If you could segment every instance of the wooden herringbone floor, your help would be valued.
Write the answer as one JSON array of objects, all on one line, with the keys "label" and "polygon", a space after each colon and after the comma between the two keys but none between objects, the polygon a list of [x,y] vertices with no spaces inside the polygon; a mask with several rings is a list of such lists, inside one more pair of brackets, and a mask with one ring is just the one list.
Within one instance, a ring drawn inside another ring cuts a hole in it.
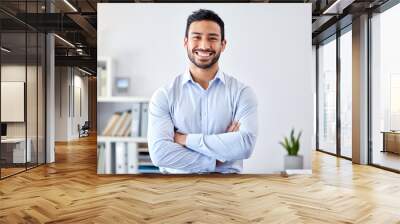
[{"label": "wooden herringbone floor", "polygon": [[400,223],[400,175],[375,168],[366,166],[353,165],[348,161],[320,153],[315,153],[313,165],[313,175],[282,177],[277,175],[205,176],[174,177],[168,176],[96,176],[96,139],[92,137],[80,141],[57,145],[56,156],[57,160],[55,164],[40,167],[7,179],[0,181],[0,223],[173,223],[350,223]]}]

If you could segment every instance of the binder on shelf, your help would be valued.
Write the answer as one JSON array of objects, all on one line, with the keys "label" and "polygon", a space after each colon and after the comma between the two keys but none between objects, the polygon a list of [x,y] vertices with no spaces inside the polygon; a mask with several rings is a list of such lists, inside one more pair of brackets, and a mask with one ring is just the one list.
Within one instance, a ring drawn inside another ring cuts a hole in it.
[{"label": "binder on shelf", "polygon": [[122,142],[116,142],[115,145],[115,163],[116,167],[115,168],[116,172],[114,173],[119,174],[125,174],[127,173],[126,154],[126,146],[125,148],[126,143]]},{"label": "binder on shelf", "polygon": [[134,103],[132,106],[132,115],[131,132],[131,136],[136,137],[138,137],[140,133],[139,134],[140,126],[140,104],[138,103]]},{"label": "binder on shelf", "polygon": [[128,111],[123,112],[122,114],[117,121],[111,133],[111,136],[117,136],[117,134],[125,121],[125,120],[128,115]]},{"label": "binder on shelf", "polygon": [[138,159],[137,154],[138,156],[137,149],[137,144],[135,143],[128,143],[127,146],[127,168],[128,166],[127,173],[130,174],[134,174],[138,173]]},{"label": "binder on shelf", "polygon": [[103,136],[108,136],[112,135],[112,131],[113,131],[115,126],[121,115],[121,113],[119,112],[115,112],[111,117],[108,122],[105,128],[102,133]]},{"label": "binder on shelf", "polygon": [[99,143],[97,149],[97,173],[100,174],[104,174],[105,172],[105,144],[103,143]]},{"label": "binder on shelf", "polygon": [[112,172],[112,156],[111,143],[107,142],[108,143],[104,143],[104,161],[103,159],[104,167],[104,174],[111,174]]},{"label": "binder on shelf", "polygon": [[126,112],[125,111],[125,116],[121,122],[121,124],[118,130],[117,131],[116,136],[124,136],[124,133],[127,128],[129,128],[129,126],[131,122],[132,118],[131,117],[131,112],[130,110]]},{"label": "binder on shelf", "polygon": [[141,106],[141,118],[140,133],[139,137],[147,137],[148,121],[148,108],[149,104],[147,103],[142,103]]},{"label": "binder on shelf", "polygon": [[124,129],[123,136],[126,137],[127,137],[131,135],[132,125],[132,114],[131,116],[131,120],[130,118],[129,124],[125,130]]},{"label": "binder on shelf", "polygon": [[148,165],[140,165],[139,168],[139,173],[160,173],[159,168],[154,166]]}]

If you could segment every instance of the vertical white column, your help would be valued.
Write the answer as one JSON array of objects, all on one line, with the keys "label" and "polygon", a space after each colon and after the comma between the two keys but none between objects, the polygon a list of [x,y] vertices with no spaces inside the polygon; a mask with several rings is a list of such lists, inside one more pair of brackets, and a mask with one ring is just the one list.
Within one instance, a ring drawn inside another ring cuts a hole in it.
[{"label": "vertical white column", "polygon": [[[55,146],[54,142],[55,134],[55,45],[54,34],[50,33],[46,35],[46,163],[50,163],[55,162]],[[46,1],[46,12],[54,12],[54,5],[50,1]]]},{"label": "vertical white column", "polygon": [[352,61],[353,65],[352,70],[353,75],[352,80],[352,92],[353,96],[352,105],[352,159],[354,163],[361,164],[368,164],[368,15],[365,14],[353,20],[352,29]]},{"label": "vertical white column", "polygon": [[47,114],[46,120],[47,124],[46,129],[46,140],[47,144],[46,153],[46,163],[51,163],[55,161],[55,147],[54,143],[55,131],[55,54],[55,50],[54,35],[50,33],[46,36],[46,46],[47,74],[46,79],[47,91],[46,93],[47,97],[46,102],[47,100],[46,116]]}]

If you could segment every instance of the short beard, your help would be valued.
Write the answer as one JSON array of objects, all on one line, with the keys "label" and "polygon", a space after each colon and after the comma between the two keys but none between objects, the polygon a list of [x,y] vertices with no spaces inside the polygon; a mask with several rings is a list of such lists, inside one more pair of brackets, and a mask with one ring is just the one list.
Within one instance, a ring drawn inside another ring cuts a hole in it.
[{"label": "short beard", "polygon": [[215,54],[214,58],[212,59],[210,63],[206,64],[199,64],[195,61],[195,57],[193,53],[190,53],[189,49],[187,49],[187,51],[188,57],[193,64],[197,67],[203,69],[208,69],[214,65],[214,64],[218,62],[220,56],[220,52]]}]

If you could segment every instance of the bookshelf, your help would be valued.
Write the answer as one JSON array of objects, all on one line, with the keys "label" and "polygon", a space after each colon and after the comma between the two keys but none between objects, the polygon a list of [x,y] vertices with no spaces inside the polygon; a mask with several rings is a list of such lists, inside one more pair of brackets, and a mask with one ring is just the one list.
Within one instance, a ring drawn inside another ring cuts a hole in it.
[{"label": "bookshelf", "polygon": [[[97,139],[98,151],[98,174],[129,174],[152,173],[159,173],[158,167],[153,165],[150,158],[147,142],[147,131],[148,109],[149,98],[144,97],[122,96],[99,96],[98,99],[98,133]],[[126,129],[127,131],[121,130]]]},{"label": "bookshelf", "polygon": [[101,97],[108,97],[112,95],[112,85],[113,79],[112,75],[113,71],[113,62],[111,58],[109,57],[99,57],[97,61],[97,75],[98,73],[97,82],[97,94],[98,98]]}]

